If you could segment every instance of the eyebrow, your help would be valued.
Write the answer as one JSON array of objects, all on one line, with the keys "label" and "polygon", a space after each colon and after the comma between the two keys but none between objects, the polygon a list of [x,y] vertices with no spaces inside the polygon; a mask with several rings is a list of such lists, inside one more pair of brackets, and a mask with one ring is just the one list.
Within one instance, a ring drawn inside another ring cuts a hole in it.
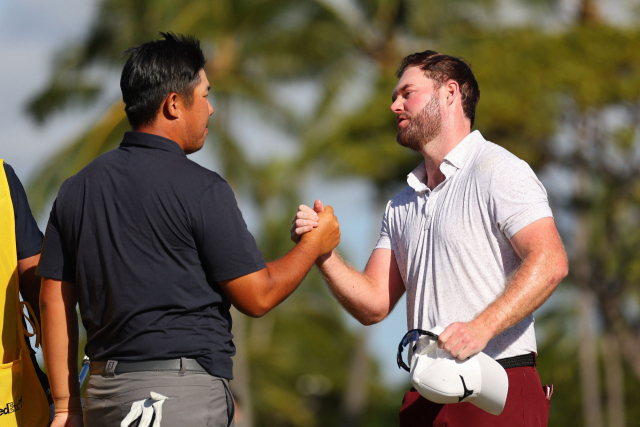
[{"label": "eyebrow", "polygon": [[395,89],[392,94],[392,101],[395,101],[399,92],[403,92],[407,90],[409,88],[415,86],[415,85],[411,83],[408,83],[404,85],[397,91]]}]

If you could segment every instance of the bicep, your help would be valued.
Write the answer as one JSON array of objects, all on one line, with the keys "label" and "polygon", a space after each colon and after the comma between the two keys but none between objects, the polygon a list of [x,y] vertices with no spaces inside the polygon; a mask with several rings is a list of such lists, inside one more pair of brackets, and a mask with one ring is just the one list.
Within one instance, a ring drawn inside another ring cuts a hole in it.
[{"label": "bicep", "polygon": [[564,248],[552,217],[547,217],[538,220],[526,226],[514,234],[510,241],[514,249],[520,258],[524,260],[529,254],[537,251],[556,254],[564,256]]},{"label": "bicep", "polygon": [[18,259],[18,272],[19,276],[23,276],[28,270],[34,271],[38,264],[40,257],[40,253],[31,256],[23,259]]},{"label": "bicep", "polygon": [[76,285],[73,282],[48,278],[43,278],[40,293],[40,305],[41,309],[45,309],[50,306],[63,305],[75,311],[75,307],[77,303]]},{"label": "bicep", "polygon": [[256,305],[257,304],[256,297],[257,293],[256,288],[258,284],[265,283],[269,278],[267,267],[252,273],[237,277],[232,279],[219,281],[218,283],[223,292],[231,302],[233,306],[245,315],[254,316],[257,308]]},{"label": "bicep", "polygon": [[405,291],[405,285],[399,270],[393,249],[378,248],[373,251],[363,273],[372,280],[381,292],[387,288],[388,293],[390,309],[394,307]]}]

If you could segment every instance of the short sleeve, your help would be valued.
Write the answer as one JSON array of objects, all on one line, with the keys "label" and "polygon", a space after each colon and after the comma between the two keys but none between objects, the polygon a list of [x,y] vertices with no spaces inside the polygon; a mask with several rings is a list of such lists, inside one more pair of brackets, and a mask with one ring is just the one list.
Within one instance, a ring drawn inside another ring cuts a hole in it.
[{"label": "short sleeve", "polygon": [[76,279],[76,261],[74,256],[65,243],[63,237],[63,233],[61,229],[56,210],[57,200],[56,200],[51,211],[45,234],[40,260],[36,271],[36,275],[57,280],[62,280],[75,283]]},{"label": "short sleeve", "polygon": [[4,168],[10,191],[13,207],[15,219],[15,231],[17,255],[18,260],[24,259],[40,253],[42,246],[42,233],[39,229],[30,209],[25,191],[20,181],[11,166],[5,163]]},{"label": "short sleeve", "polygon": [[389,221],[389,217],[391,206],[391,202],[389,202],[386,207],[385,212],[383,216],[381,229],[379,238],[376,244],[374,249],[392,249],[390,232]]},{"label": "short sleeve", "polygon": [[238,207],[233,192],[227,182],[221,181],[211,186],[205,193],[201,199],[198,210],[194,215],[193,233],[200,259],[208,281],[213,282],[228,280],[249,274],[260,270],[266,267],[265,263],[254,238],[248,230],[246,224]]},{"label": "short sleeve", "polygon": [[521,160],[499,162],[492,174],[489,193],[491,208],[496,222],[499,228],[509,240],[524,227],[540,219],[553,216],[548,202],[547,193],[544,187],[528,164]]}]

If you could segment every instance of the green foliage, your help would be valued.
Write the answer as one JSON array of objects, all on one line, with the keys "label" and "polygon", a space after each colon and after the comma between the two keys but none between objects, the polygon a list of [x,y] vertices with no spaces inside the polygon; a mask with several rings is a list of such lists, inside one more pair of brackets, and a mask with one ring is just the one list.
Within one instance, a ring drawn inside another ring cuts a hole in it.
[{"label": "green foliage", "polygon": [[326,163],[326,174],[331,177],[354,175],[365,176],[380,186],[387,185],[389,181],[400,180],[410,171],[422,161],[420,156],[400,147],[394,142],[396,134],[396,119],[389,109],[391,93],[395,84],[387,75],[385,79],[377,82],[377,89],[372,99],[362,108],[350,115],[330,134],[314,144],[308,146],[307,158]]}]

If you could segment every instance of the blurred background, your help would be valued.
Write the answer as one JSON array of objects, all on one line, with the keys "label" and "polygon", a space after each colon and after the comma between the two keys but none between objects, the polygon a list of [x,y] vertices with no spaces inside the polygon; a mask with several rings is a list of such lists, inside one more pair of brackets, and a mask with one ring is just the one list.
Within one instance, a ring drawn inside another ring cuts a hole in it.
[{"label": "blurred background", "polygon": [[[102,153],[117,146],[128,127],[120,96],[119,79],[125,48],[156,38],[159,30],[195,35],[202,41],[214,109],[206,148],[190,157],[225,177],[232,185],[248,225],[268,261],[284,255],[292,246],[288,236],[292,216],[300,203],[312,204],[316,197],[335,208],[344,235],[339,251],[362,270],[377,238],[385,202],[406,185],[406,176],[422,159],[395,144],[395,116],[388,110],[397,66],[402,56],[429,48],[469,60],[482,90],[475,124],[485,137],[529,162],[546,187],[570,260],[570,276],[535,314],[539,353],[538,366],[542,382],[555,384],[549,425],[599,427],[640,426],[640,235],[640,0],[60,0],[0,0],[0,92],[5,100],[0,117],[0,156],[12,165],[27,188],[30,203],[43,232],[51,204],[62,181]],[[240,408],[238,427],[299,426],[395,426],[402,396],[409,386],[407,375],[395,366],[396,345],[406,330],[404,298],[389,318],[374,327],[362,328],[338,307],[315,270],[296,292],[276,310],[257,320],[234,313],[235,377],[232,386]]]}]

